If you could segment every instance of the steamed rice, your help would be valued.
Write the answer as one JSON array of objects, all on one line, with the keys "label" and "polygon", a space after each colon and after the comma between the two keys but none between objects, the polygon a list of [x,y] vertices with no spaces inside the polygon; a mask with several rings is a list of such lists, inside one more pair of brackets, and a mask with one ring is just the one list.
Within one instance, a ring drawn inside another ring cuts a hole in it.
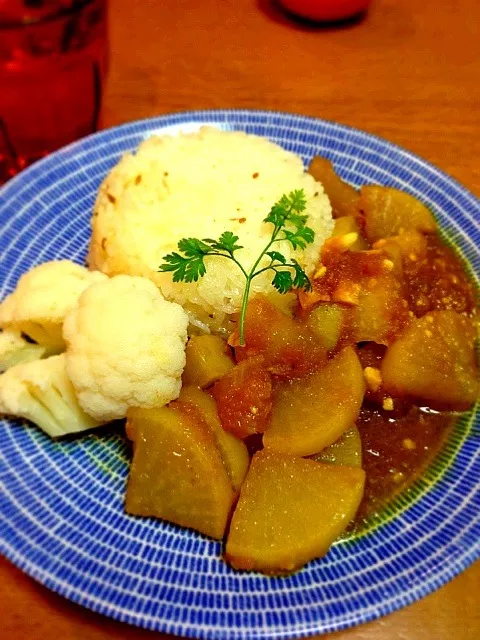
[{"label": "steamed rice", "polygon": [[[92,220],[93,232],[89,255],[89,266],[110,275],[122,273],[146,276],[155,282],[165,297],[184,306],[195,323],[217,328],[239,309],[245,284],[244,276],[230,260],[217,257],[206,257],[207,274],[196,283],[173,283],[171,273],[158,273],[158,267],[166,254],[176,250],[178,241],[183,237],[218,238],[223,231],[230,230],[240,237],[239,243],[245,248],[235,254],[246,269],[250,268],[271,236],[272,225],[261,223],[275,202],[284,194],[296,189],[304,189],[307,199],[308,224],[315,232],[315,241],[304,250],[294,251],[286,242],[275,245],[288,259],[294,257],[310,275],[318,260],[321,246],[332,230],[333,224],[330,204],[321,184],[304,171],[303,163],[299,157],[264,138],[240,132],[230,132],[204,127],[198,133],[159,137],[154,136],[142,143],[135,154],[127,154],[110,173],[100,188]],[[271,285],[272,273],[265,273],[253,280],[252,293],[263,292],[277,304],[286,305],[290,297],[278,294]]]}]

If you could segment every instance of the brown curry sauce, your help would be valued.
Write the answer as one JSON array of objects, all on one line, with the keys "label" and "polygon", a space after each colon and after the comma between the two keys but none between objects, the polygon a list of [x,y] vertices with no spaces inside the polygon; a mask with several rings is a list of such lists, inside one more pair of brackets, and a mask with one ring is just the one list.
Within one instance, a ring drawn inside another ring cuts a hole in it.
[{"label": "brown curry sauce", "polygon": [[[406,401],[395,399],[395,411],[385,411],[369,399],[368,391],[357,424],[362,438],[363,460],[362,465],[366,473],[366,484],[364,497],[356,517],[356,527],[361,527],[375,517],[390,500],[415,482],[443,447],[458,416],[454,413],[433,411],[426,407],[419,407]],[[470,316],[476,313],[476,291],[456,253],[437,236],[430,236],[427,240],[427,253],[424,259],[406,261],[404,268],[405,290],[410,309],[418,316],[434,310],[450,309]],[[359,346],[359,355],[363,366],[379,366],[385,347],[369,343]]]},{"label": "brown curry sauce", "polygon": [[474,313],[476,308],[476,290],[454,250],[442,242],[441,238],[435,235],[427,237],[427,253],[425,258],[419,261],[411,260],[405,262],[404,273],[407,303],[418,317],[430,311],[447,309],[470,315]]},{"label": "brown curry sauce", "polygon": [[[392,411],[383,409],[384,392],[382,386],[375,392],[367,389],[359,418],[356,423],[362,439],[362,465],[366,473],[366,482],[364,496],[355,520],[349,528],[348,533],[360,531],[374,519],[381,518],[381,512],[392,499],[408,488],[419,478],[443,447],[459,414],[454,412],[439,412],[425,406],[421,407],[403,398],[394,398]],[[448,246],[436,235],[427,236],[427,251],[422,260],[415,256],[404,261],[402,279],[402,299],[408,301],[408,307],[397,305],[402,318],[393,319],[394,334],[400,333],[405,323],[405,308],[409,309],[410,315],[419,317],[432,310],[452,310],[473,317],[476,313],[476,291],[455,251]],[[356,254],[356,258],[343,260],[339,265],[346,273],[333,273],[322,284],[324,291],[334,288],[341,279],[355,281],[365,276],[365,269],[375,267],[375,262],[360,260],[361,254]],[[388,347],[373,342],[357,343],[357,351],[362,367],[379,367]],[[263,447],[261,434],[255,434],[245,439],[251,455]],[[337,349],[352,343],[352,328],[344,325]],[[303,321],[308,313],[299,305],[296,316]]]},{"label": "brown curry sauce", "polygon": [[455,414],[433,412],[411,405],[404,415],[395,415],[372,406],[363,406],[357,423],[362,441],[362,465],[366,473],[366,481],[364,497],[356,517],[357,525],[361,527],[369,522],[372,517],[377,517],[386,503],[412,484],[423,472],[443,446],[455,421]]}]

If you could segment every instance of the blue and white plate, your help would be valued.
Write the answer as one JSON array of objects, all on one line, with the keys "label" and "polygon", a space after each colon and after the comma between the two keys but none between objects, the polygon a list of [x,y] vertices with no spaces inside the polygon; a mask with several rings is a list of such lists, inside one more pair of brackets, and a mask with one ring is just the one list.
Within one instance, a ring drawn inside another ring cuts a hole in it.
[{"label": "blue and white plate", "polygon": [[[97,612],[145,628],[187,636],[220,640],[294,638],[329,632],[374,619],[420,599],[459,573],[480,556],[480,419],[475,410],[459,421],[446,447],[418,484],[395,505],[381,525],[355,540],[337,543],[325,558],[313,561],[297,574],[284,578],[269,578],[256,574],[235,572],[221,560],[222,544],[160,521],[132,518],[122,511],[130,451],[121,435],[113,428],[67,441],[53,442],[35,428],[4,420],[0,428],[0,551],[24,571],[54,591]],[[316,152],[332,159],[344,178],[356,185],[372,182],[400,187],[421,199],[434,210],[446,232],[456,240],[477,279],[480,273],[480,202],[454,180],[419,158],[387,142],[356,130],[319,120],[287,114],[256,111],[207,111],[178,114],[141,121],[98,133],[65,148],[32,166],[0,190],[0,299],[13,289],[20,275],[38,263],[58,257],[84,262],[90,233],[89,221],[98,186],[123,153],[134,149],[153,132],[192,131],[207,123],[225,129],[239,129],[265,136],[302,156],[306,163]]]}]

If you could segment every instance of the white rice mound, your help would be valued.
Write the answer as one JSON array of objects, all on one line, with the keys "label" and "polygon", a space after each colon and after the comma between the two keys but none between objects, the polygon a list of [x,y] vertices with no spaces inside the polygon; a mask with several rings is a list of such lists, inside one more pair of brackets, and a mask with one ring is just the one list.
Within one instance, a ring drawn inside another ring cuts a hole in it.
[{"label": "white rice mound", "polygon": [[[135,154],[126,154],[101,185],[95,206],[92,222],[93,231],[88,259],[90,268],[99,270],[110,276],[123,273],[148,277],[158,286],[165,297],[184,306],[194,324],[214,329],[224,326],[230,315],[239,310],[246,280],[234,262],[220,257],[206,257],[207,274],[195,283],[173,283],[171,273],[159,273],[158,268],[166,254],[176,250],[178,241],[185,237],[217,239],[223,231],[229,230],[239,236],[239,242],[244,248],[235,254],[247,271],[251,267],[271,236],[272,225],[262,222],[275,202],[284,194],[296,189],[304,189],[307,200],[308,225],[315,231],[315,241],[304,250],[293,251],[287,242],[276,244],[275,249],[282,252],[287,259],[295,258],[310,276],[318,260],[321,247],[333,228],[331,206],[321,184],[306,172],[300,157],[259,136],[204,127],[198,133],[151,137],[141,144]],[[252,294],[262,292],[282,307],[287,305],[292,296],[280,296],[271,285],[272,272],[267,272],[252,280]]]}]

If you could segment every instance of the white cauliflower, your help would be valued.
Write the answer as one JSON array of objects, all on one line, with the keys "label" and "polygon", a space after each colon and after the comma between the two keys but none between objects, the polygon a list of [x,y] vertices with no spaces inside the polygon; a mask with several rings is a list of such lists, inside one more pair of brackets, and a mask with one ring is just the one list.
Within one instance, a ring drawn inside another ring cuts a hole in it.
[{"label": "white cauliflower", "polygon": [[177,397],[181,387],[181,377],[185,362],[188,316],[180,305],[166,301],[152,281],[141,277],[120,275],[98,284],[93,285],[82,294],[77,307],[69,313],[64,324],[63,335],[67,345],[66,357],[67,370],[82,408],[97,420],[105,422],[125,417],[128,407],[160,407]]},{"label": "white cauliflower", "polygon": [[8,330],[0,331],[0,374],[15,365],[28,362],[42,358],[45,354],[46,348],[37,344],[33,344],[24,339],[19,331]]},{"label": "white cauliflower", "polygon": [[68,260],[44,262],[21,276],[14,291],[0,303],[0,327],[24,333],[37,343],[47,348],[49,354],[58,353],[64,350],[65,345],[62,335],[62,326],[65,316],[76,304],[81,293],[92,284],[107,280],[106,276],[100,272],[90,271],[83,267]]},{"label": "white cauliflower", "polygon": [[97,426],[102,423],[85,413],[79,405],[72,385],[66,372],[65,355],[61,354],[42,360],[38,360],[14,366],[0,376],[0,414],[8,414],[29,420],[36,424],[51,437],[56,437],[87,430]]}]

